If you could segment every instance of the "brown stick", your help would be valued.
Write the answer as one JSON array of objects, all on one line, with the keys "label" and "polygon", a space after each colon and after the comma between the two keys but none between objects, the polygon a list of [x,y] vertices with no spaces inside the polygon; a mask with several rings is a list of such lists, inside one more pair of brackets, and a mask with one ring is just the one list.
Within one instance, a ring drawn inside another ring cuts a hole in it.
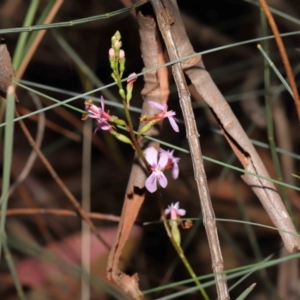
[{"label": "brown stick", "polygon": [[[137,273],[130,277],[119,270],[118,265],[123,248],[127,240],[138,213],[144,201],[145,195],[145,190],[144,185],[147,175],[147,173],[140,160],[135,154],[135,157],[126,191],[122,214],[116,239],[109,256],[107,268],[108,278],[113,280],[127,293],[136,299],[141,299],[141,293],[138,286],[138,278]],[[141,47],[143,61],[145,66],[144,70],[156,67],[161,64],[165,63],[163,54],[159,38],[157,34],[156,25],[153,19],[144,17],[139,13],[137,17],[140,29]],[[142,109],[142,115],[155,115],[158,111],[148,104],[148,100],[156,101],[162,103],[166,103],[169,93],[167,75],[167,69],[163,68],[144,75],[145,86],[142,92],[144,101]],[[157,143],[147,141],[145,138],[140,139],[142,150],[149,146],[158,147]],[[158,127],[152,127],[146,134],[150,136],[157,136],[159,132]],[[138,128],[142,128],[145,124],[141,122]]]},{"label": "brown stick", "polygon": [[[72,210],[56,208],[15,208],[13,209],[8,209],[6,212],[6,216],[27,215],[37,215],[42,214],[40,215],[45,215],[50,214],[48,215],[65,216],[76,217],[80,217],[77,211]],[[85,214],[88,218],[93,219],[97,219],[115,222],[119,222],[120,221],[120,217],[112,215],[103,214],[101,213],[85,212]]]},{"label": "brown stick", "polygon": [[[181,64],[178,63],[173,65],[173,74],[177,87],[179,95],[180,103],[185,123],[187,136],[191,153],[195,179],[197,184],[203,217],[203,221],[206,231],[213,263],[213,270],[215,275],[218,297],[218,299],[229,299],[229,294],[226,281],[226,275],[222,272],[224,269],[223,260],[216,227],[215,215],[213,209],[208,188],[199,139],[199,137],[191,103],[190,95],[184,76]],[[152,5],[156,14],[158,24],[168,51],[169,56],[171,61],[180,59],[179,57],[171,30],[172,24],[177,22],[176,17],[180,17],[172,12],[178,8],[171,3],[171,2],[163,0],[151,0]],[[184,42],[181,35],[181,42]]]},{"label": "brown stick", "polygon": [[[253,146],[230,107],[206,70],[200,56],[181,62],[185,72],[200,95],[207,103],[215,115],[222,129],[227,140],[240,161],[244,167],[246,171],[252,172],[266,177],[270,177],[264,165]],[[248,175],[245,175],[243,179],[251,186],[270,217],[274,225],[278,228],[284,244],[288,251],[292,252],[296,249],[300,249],[300,241],[294,226],[280,197],[277,192],[273,183],[269,181]],[[186,57],[195,53],[188,39],[181,20],[178,9],[176,11],[179,17],[175,17],[176,21],[171,28],[172,34],[175,39],[176,46],[179,53],[179,57]],[[262,193],[256,193],[258,189]],[[173,4],[176,1],[172,0]]]},{"label": "brown stick", "polygon": [[272,14],[266,2],[266,0],[259,0],[260,4],[264,11],[268,20],[270,26],[275,37],[276,42],[283,62],[287,75],[293,94],[294,101],[296,108],[299,121],[300,121],[300,101],[296,83],[294,77],[292,70],[282,39],[280,35],[276,24]]}]

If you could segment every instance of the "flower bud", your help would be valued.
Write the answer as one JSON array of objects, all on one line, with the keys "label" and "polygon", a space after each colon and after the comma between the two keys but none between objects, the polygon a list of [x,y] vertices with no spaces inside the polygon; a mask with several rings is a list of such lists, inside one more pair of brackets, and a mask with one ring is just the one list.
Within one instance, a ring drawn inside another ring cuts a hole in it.
[{"label": "flower bud", "polygon": [[134,73],[132,73],[128,76],[127,83],[127,87],[131,87],[133,84],[137,79],[136,73],[132,72]]},{"label": "flower bud", "polygon": [[140,129],[138,134],[139,136],[146,133],[146,132],[150,130],[150,129],[156,122],[157,121],[152,121],[150,122],[149,122]]},{"label": "flower bud", "polygon": [[123,120],[118,118],[119,117],[113,116],[112,116],[109,121],[115,123],[115,124],[127,127],[127,123]]},{"label": "flower bud", "polygon": [[115,41],[113,45],[113,48],[116,49],[120,49],[122,45],[122,42],[120,41]]},{"label": "flower bud", "polygon": [[120,72],[120,76],[121,78],[125,69],[125,60],[126,62],[125,56],[123,59],[119,60],[119,68]]},{"label": "flower bud", "polygon": [[136,73],[131,73],[128,77],[127,81],[126,92],[126,99],[127,103],[129,103],[132,97],[133,85],[133,84],[137,79]]},{"label": "flower bud", "polygon": [[110,59],[114,59],[115,57],[115,50],[112,48],[110,48],[109,51],[109,57]]},{"label": "flower bud", "polygon": [[122,134],[119,134],[119,133],[115,131],[111,131],[111,134],[115,136],[116,138],[122,142],[127,143],[133,146],[132,142],[129,138]]},{"label": "flower bud", "polygon": [[114,35],[117,41],[118,39],[118,42],[121,38],[121,35],[119,31],[116,31],[116,33]]},{"label": "flower bud", "polygon": [[170,227],[171,225],[171,230],[172,236],[177,245],[180,247],[181,241],[181,237],[180,232],[178,228],[178,225],[176,221],[171,220],[170,222],[169,220]]},{"label": "flower bud", "polygon": [[121,60],[125,58],[125,51],[122,49],[120,49],[119,54],[119,59]]}]

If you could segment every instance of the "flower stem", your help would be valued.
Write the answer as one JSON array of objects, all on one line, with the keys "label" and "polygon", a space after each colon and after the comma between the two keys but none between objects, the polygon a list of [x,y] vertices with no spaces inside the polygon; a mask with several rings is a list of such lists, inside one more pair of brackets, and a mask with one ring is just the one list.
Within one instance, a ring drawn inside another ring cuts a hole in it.
[{"label": "flower stem", "polygon": [[[138,154],[141,159],[145,165],[146,168],[149,169],[149,165],[140,146],[136,137],[134,133],[132,121],[128,107],[127,103],[126,98],[122,97],[123,107],[124,105],[125,114],[128,124],[128,130],[133,143],[134,147]],[[123,89],[123,88],[119,72],[120,71],[116,70],[115,75],[117,80],[116,81],[119,89]]]},{"label": "flower stem", "polygon": [[164,209],[160,188],[159,186],[158,189],[157,195],[161,212],[161,214],[166,231],[175,249],[186,268],[189,273],[194,280],[196,285],[199,287],[199,290],[203,298],[203,299],[208,300],[210,299],[206,292],[202,286],[195,273],[188,261],[182,249],[176,242],[173,237],[169,227],[168,222],[164,213]]}]

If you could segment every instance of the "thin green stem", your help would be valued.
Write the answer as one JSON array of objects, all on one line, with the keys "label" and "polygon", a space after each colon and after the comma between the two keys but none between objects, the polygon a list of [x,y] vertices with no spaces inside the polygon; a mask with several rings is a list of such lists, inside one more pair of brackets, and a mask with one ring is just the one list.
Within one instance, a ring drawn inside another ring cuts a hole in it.
[{"label": "thin green stem", "polygon": [[167,233],[169,238],[171,241],[173,246],[184,265],[198,287],[201,294],[205,300],[209,300],[209,297],[204,289],[201,284],[199,279],[197,277],[191,266],[186,258],[184,253],[182,249],[176,242],[173,237],[169,227],[168,222],[164,213],[164,210],[162,198],[160,188],[158,188],[157,196],[161,212],[162,219]]},{"label": "thin green stem", "polygon": [[[149,169],[149,165],[140,146],[135,134],[131,117],[128,107],[128,104],[126,100],[126,96],[119,95],[123,98],[122,99],[125,115],[128,123],[127,125],[127,129],[132,140],[135,151],[136,151],[143,162],[146,168]],[[119,69],[119,62],[117,61],[118,57],[117,57],[115,62],[115,66],[116,66],[113,70],[113,77],[119,89],[124,91],[122,83],[122,80]]]},{"label": "thin green stem", "polygon": [[49,29],[67,27],[74,26],[103,19],[107,19],[135,9],[145,4],[145,2],[144,1],[140,1],[131,6],[108,13],[94,16],[75,20],[70,21],[53,23],[49,24],[44,24],[32,26],[22,27],[18,28],[4,29],[0,30],[0,34],[16,33],[23,32],[29,32],[41,30],[45,30]]},{"label": "thin green stem", "polygon": [[[52,0],[48,1],[40,16],[36,22],[36,24],[43,24],[45,20],[52,8],[55,2],[55,0]],[[25,53],[27,53],[33,42],[34,41],[37,34],[37,32],[32,32],[27,40],[26,45],[24,52]]]},{"label": "thin green stem", "polygon": [[14,90],[12,86],[9,86],[7,94],[6,113],[5,117],[7,125],[6,124],[5,131],[4,142],[3,165],[2,190],[1,203],[1,207],[0,230],[0,261],[1,259],[1,254],[3,243],[2,243],[5,239],[5,229],[6,213],[9,194],[9,186],[10,182],[11,168],[13,148],[14,126],[14,121],[13,123],[15,107]]},{"label": "thin green stem", "polygon": [[[275,168],[276,176],[279,181],[283,181],[282,173],[279,158],[276,150],[276,146],[274,134],[273,117],[271,101],[270,96],[270,89],[271,85],[270,78],[270,66],[267,60],[264,58],[264,74],[265,96],[265,102],[267,122],[267,131],[269,144],[273,163]],[[262,27],[262,32],[263,36],[268,36],[268,24],[266,16],[262,8],[260,12]],[[291,213],[291,206],[289,202],[286,190],[283,186],[279,186],[279,191],[281,196],[287,207],[289,212]],[[269,43],[267,40],[263,40],[263,47],[264,45],[266,55],[268,56],[269,50]]]},{"label": "thin green stem", "polygon": [[6,237],[4,237],[3,242],[3,246],[5,258],[10,272],[16,289],[18,297],[21,300],[25,300],[27,299],[24,293],[23,288],[20,282],[18,275],[16,271],[15,265],[11,255],[10,250],[8,247],[6,239]]},{"label": "thin green stem", "polygon": [[[24,52],[26,44],[26,42],[28,38],[28,33],[22,33],[19,38],[16,48],[13,58],[13,65],[15,70],[18,70],[25,52]],[[31,3],[28,10],[24,23],[24,27],[32,24],[33,20],[37,10],[39,2],[39,0],[31,0]]]}]

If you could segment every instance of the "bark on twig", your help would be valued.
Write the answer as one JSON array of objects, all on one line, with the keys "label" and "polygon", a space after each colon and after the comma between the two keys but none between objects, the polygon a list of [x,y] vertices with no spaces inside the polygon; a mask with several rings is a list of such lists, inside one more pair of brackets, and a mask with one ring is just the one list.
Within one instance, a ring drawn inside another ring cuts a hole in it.
[{"label": "bark on twig", "polygon": [[[147,172],[139,158],[135,154],[135,157],[126,191],[122,214],[116,239],[108,260],[107,270],[108,274],[108,278],[113,280],[127,293],[137,299],[141,299],[141,292],[139,291],[137,274],[130,276],[125,274],[119,270],[118,265],[123,248],[127,240],[138,213],[144,201],[145,195],[145,191],[144,184],[147,176]],[[160,40],[158,36],[155,22],[152,18],[148,18],[138,14],[137,18],[140,29],[139,29],[141,41],[141,48],[145,69],[154,68],[165,63]],[[166,67],[144,75],[145,86],[142,92],[144,101],[142,109],[142,115],[153,115],[157,113],[156,109],[148,104],[148,100],[156,101],[162,103],[167,101],[169,93],[168,80]],[[140,141],[141,146],[143,149],[149,146],[158,148],[158,144],[142,138]],[[146,135],[157,137],[159,131],[157,125],[149,130]],[[139,128],[145,125],[144,122],[141,122]]]},{"label": "bark on twig", "polygon": [[[179,94],[180,103],[184,118],[186,128],[186,132],[188,140],[193,164],[194,174],[198,189],[199,196],[201,200],[201,205],[203,217],[203,220],[206,231],[213,264],[213,270],[215,275],[218,299],[229,299],[228,286],[227,288],[226,276],[223,272],[224,268],[222,255],[217,232],[215,217],[211,201],[205,173],[198,134],[191,102],[190,94],[187,86],[182,68],[180,63],[178,63],[173,65],[173,74]],[[177,60],[179,57],[173,37],[172,25],[177,22],[177,18],[181,16],[172,13],[179,8],[167,0],[151,0],[152,5],[156,13],[157,21],[169,54],[170,60]],[[181,35],[181,43],[185,41]]]},{"label": "bark on twig", "polygon": [[[182,65],[186,74],[196,88],[201,97],[206,101],[214,113],[222,129],[227,140],[240,161],[244,167],[246,171],[252,172],[266,177],[270,177],[263,163],[260,158],[230,107],[205,68],[200,56],[197,56],[198,60],[194,58],[184,61]],[[280,197],[277,192],[273,183],[261,178],[245,175],[243,178],[253,189],[276,227],[283,231],[279,231],[285,246],[290,253],[296,249],[300,249],[300,241],[294,226]],[[179,57],[184,57],[195,53],[186,35],[179,13],[177,8],[175,18],[176,22],[172,26],[171,30],[174,38],[179,55]],[[175,4],[174,0],[171,2]]]}]

